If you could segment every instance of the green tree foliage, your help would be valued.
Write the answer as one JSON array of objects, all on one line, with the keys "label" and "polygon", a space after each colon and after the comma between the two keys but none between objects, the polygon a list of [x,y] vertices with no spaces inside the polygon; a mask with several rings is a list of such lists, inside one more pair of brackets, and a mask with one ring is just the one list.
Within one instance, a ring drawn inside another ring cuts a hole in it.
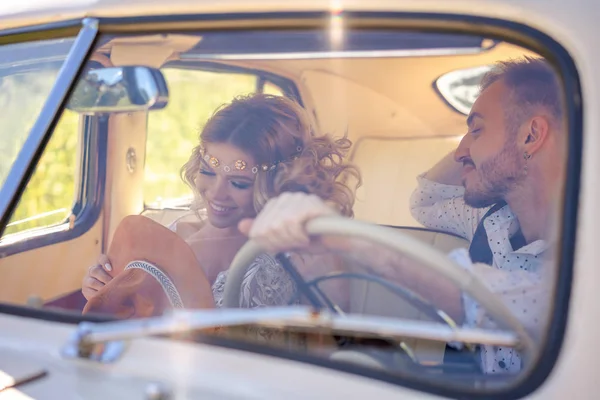
[{"label": "green tree foliage", "polygon": [[2,77],[0,81],[0,124],[2,128],[0,135],[0,172],[0,183],[5,180],[37,117],[52,86],[56,75],[54,70],[41,71],[37,74],[18,74]]},{"label": "green tree foliage", "polygon": [[42,226],[48,226],[63,222],[68,216],[75,197],[75,177],[77,169],[78,133],[78,126],[79,116],[72,112],[65,110],[33,174],[5,231],[4,235]]},{"label": "green tree foliage", "polygon": [[[43,155],[4,233],[12,233],[35,227],[49,225],[65,220],[74,197],[74,179],[77,138],[77,127],[78,115],[65,111],[46,150]],[[0,86],[0,122],[3,128],[0,137],[0,151],[3,156],[0,160],[0,181],[4,182],[20,150],[36,120],[51,89],[57,74],[57,70],[42,70],[35,73],[25,73],[3,77]],[[61,213],[56,213],[37,219],[36,216],[61,209],[67,209]]]}]

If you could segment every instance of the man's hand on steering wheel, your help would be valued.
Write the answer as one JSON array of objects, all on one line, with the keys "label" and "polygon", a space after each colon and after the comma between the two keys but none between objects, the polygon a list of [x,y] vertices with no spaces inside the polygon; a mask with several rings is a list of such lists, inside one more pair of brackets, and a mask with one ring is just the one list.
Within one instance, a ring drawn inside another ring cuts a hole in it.
[{"label": "man's hand on steering wheel", "polygon": [[309,237],[305,227],[306,223],[312,219],[323,216],[337,215],[336,211],[326,205],[322,199],[314,195],[310,195],[300,192],[287,192],[270,200],[254,220],[248,219],[241,221],[239,225],[240,231],[248,236],[268,252],[275,253],[293,250],[308,249],[314,253],[321,252],[321,246]]}]

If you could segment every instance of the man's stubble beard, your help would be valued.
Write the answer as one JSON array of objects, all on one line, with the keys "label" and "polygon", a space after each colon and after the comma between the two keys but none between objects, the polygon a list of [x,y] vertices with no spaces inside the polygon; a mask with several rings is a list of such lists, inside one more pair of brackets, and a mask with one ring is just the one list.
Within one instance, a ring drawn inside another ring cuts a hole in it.
[{"label": "man's stubble beard", "polygon": [[479,178],[473,187],[469,188],[465,185],[464,201],[468,205],[475,208],[486,208],[506,199],[506,196],[517,186],[522,182],[525,176],[525,160],[520,154],[514,142],[505,146],[502,150],[490,159],[483,162],[475,171]]}]

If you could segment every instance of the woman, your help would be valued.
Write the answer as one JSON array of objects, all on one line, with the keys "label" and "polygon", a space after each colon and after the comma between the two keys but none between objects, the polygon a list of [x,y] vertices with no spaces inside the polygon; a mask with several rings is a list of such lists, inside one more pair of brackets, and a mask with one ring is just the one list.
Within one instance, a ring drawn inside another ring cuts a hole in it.
[{"label": "woman", "polygon": [[[355,183],[360,184],[359,170],[343,161],[352,143],[345,138],[334,141],[329,135],[315,136],[304,109],[285,97],[256,94],[234,99],[230,104],[217,110],[206,124],[200,135],[200,144],[193,150],[189,160],[182,169],[182,179],[194,190],[193,214],[178,220],[171,226],[193,249],[212,287],[215,304],[220,307],[228,268],[234,256],[248,239],[238,228],[241,221],[255,217],[262,209],[268,200],[284,192],[302,192],[318,196],[336,208],[343,215],[351,217],[355,191],[345,182],[356,177]],[[239,306],[250,308],[262,306],[285,305],[297,296],[295,284],[270,254],[262,254],[249,268],[242,286]],[[83,281],[83,295],[89,300],[112,278],[104,269],[111,270],[110,261],[102,255],[98,264],[90,268]],[[293,261],[301,271],[308,266],[307,260],[296,256]],[[324,266],[322,258],[316,265]]]}]

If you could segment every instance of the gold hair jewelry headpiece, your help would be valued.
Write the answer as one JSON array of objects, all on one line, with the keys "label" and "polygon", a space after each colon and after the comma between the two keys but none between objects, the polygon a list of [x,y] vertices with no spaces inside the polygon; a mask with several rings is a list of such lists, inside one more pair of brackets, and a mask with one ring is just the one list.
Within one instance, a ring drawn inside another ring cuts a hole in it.
[{"label": "gold hair jewelry headpiece", "polygon": [[261,171],[266,172],[275,169],[278,164],[291,160],[297,160],[302,150],[301,145],[296,148],[297,152],[294,156],[287,160],[281,160],[271,164],[263,164],[252,166],[250,169],[247,162],[243,160],[236,160],[233,164],[227,165],[223,165],[219,159],[206,152],[205,148],[201,144],[200,149],[200,153],[203,159],[208,165],[214,169],[221,169],[225,172],[228,173],[232,171],[244,171],[249,169],[251,172],[255,174]]}]

